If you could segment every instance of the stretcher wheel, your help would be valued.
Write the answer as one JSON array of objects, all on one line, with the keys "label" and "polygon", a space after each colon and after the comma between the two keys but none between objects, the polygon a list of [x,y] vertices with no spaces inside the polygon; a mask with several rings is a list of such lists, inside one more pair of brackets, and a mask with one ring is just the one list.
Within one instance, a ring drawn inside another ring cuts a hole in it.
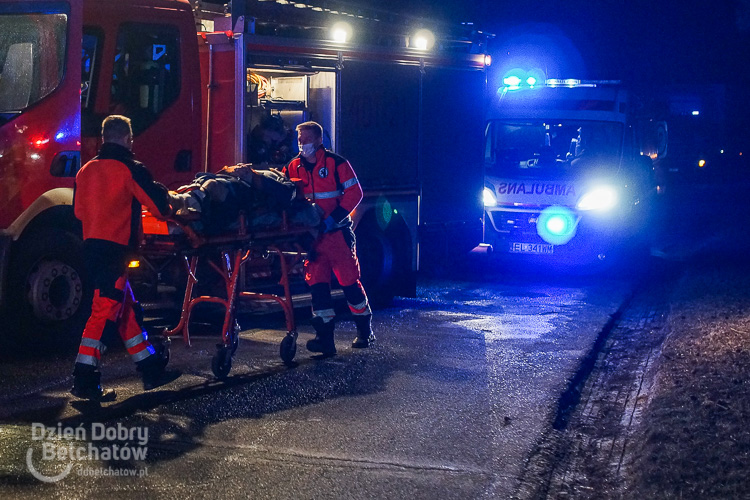
[{"label": "stretcher wheel", "polygon": [[284,363],[288,364],[292,362],[296,354],[297,345],[296,342],[297,335],[296,332],[291,332],[285,336],[280,345],[280,356]]},{"label": "stretcher wheel", "polygon": [[232,352],[231,347],[227,347],[220,343],[217,347],[217,352],[212,359],[212,370],[214,375],[219,379],[225,379],[231,370],[232,362]]},{"label": "stretcher wheel", "polygon": [[164,338],[160,337],[156,337],[151,341],[160,362],[160,364],[164,369],[168,365],[171,358],[171,353],[170,349],[171,341],[168,337]]}]

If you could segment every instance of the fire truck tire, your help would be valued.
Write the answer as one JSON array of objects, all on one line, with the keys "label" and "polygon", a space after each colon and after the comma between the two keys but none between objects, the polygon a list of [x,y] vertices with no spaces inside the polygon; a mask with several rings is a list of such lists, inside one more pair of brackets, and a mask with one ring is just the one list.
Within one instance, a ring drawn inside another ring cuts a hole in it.
[{"label": "fire truck tire", "polygon": [[10,286],[9,303],[19,329],[19,336],[33,338],[54,336],[59,340],[78,340],[90,310],[92,291],[85,274],[81,240],[73,234],[65,230],[49,228],[22,237],[12,252],[9,279]]}]

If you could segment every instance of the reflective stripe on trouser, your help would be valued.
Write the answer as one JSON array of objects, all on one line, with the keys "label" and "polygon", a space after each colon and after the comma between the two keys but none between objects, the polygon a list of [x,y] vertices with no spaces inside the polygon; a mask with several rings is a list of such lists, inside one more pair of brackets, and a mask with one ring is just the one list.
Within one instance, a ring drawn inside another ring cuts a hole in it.
[{"label": "reflective stripe on trouser", "polygon": [[335,315],[334,309],[326,309],[322,310],[312,310],[313,318],[321,318],[324,323],[328,323],[334,319]]},{"label": "reflective stripe on trouser", "polygon": [[358,279],[355,284],[343,287],[344,294],[346,298],[350,310],[353,315],[360,315],[362,316],[371,314],[371,309],[365,292],[361,283]]},{"label": "reflective stripe on trouser", "polygon": [[146,334],[138,322],[133,308],[134,298],[127,280],[124,276],[118,279],[112,292],[117,298],[103,296],[101,290],[95,290],[94,295],[91,314],[84,329],[76,362],[96,367],[100,364],[101,354],[104,350],[104,344],[100,341],[108,323],[114,323],[118,325],[118,332],[125,343],[128,351],[134,361],[139,361],[155,353],[154,349],[148,341]]},{"label": "reflective stripe on trouser", "polygon": [[318,318],[324,323],[328,323],[334,319],[335,315],[331,293],[330,285],[326,283],[317,283],[310,287],[311,294],[312,310],[313,319]]},{"label": "reflective stripe on trouser", "polygon": [[121,314],[119,326],[119,332],[127,350],[134,362],[138,362],[144,360],[150,355],[155,354],[155,350],[147,339],[147,334],[138,320],[137,314],[134,309],[135,299],[129,283],[125,279],[123,308]]},{"label": "reflective stripe on trouser", "polygon": [[360,277],[360,268],[355,249],[346,242],[343,232],[348,229],[340,230],[325,234],[317,241],[314,248],[316,257],[313,261],[305,261],[305,279],[309,286],[321,283],[331,284],[331,272],[334,273],[339,283],[344,287],[354,284]]}]

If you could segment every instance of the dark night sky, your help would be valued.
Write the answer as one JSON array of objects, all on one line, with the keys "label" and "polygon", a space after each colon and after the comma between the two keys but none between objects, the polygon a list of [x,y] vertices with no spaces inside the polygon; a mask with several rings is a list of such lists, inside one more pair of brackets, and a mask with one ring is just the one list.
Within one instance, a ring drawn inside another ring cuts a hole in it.
[{"label": "dark night sky", "polygon": [[[497,35],[489,47],[493,57],[492,71],[499,73],[516,66],[528,66],[529,61],[538,60],[549,77],[620,80],[636,89],[655,89],[671,84],[717,84],[725,86],[724,104],[730,133],[750,148],[750,69],[750,0],[476,0],[414,0],[407,3],[395,0],[379,0],[378,6],[392,10],[406,7],[409,14],[453,21],[473,21],[479,28]],[[502,74],[493,76],[497,82],[501,82]]]}]

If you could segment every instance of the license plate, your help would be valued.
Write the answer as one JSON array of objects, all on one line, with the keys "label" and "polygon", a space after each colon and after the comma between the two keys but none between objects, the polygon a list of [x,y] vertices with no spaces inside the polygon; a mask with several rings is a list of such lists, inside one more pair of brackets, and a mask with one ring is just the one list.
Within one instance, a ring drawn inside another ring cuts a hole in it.
[{"label": "license plate", "polygon": [[530,243],[512,242],[510,245],[510,252],[513,253],[540,254],[553,254],[553,245],[549,244]]}]

